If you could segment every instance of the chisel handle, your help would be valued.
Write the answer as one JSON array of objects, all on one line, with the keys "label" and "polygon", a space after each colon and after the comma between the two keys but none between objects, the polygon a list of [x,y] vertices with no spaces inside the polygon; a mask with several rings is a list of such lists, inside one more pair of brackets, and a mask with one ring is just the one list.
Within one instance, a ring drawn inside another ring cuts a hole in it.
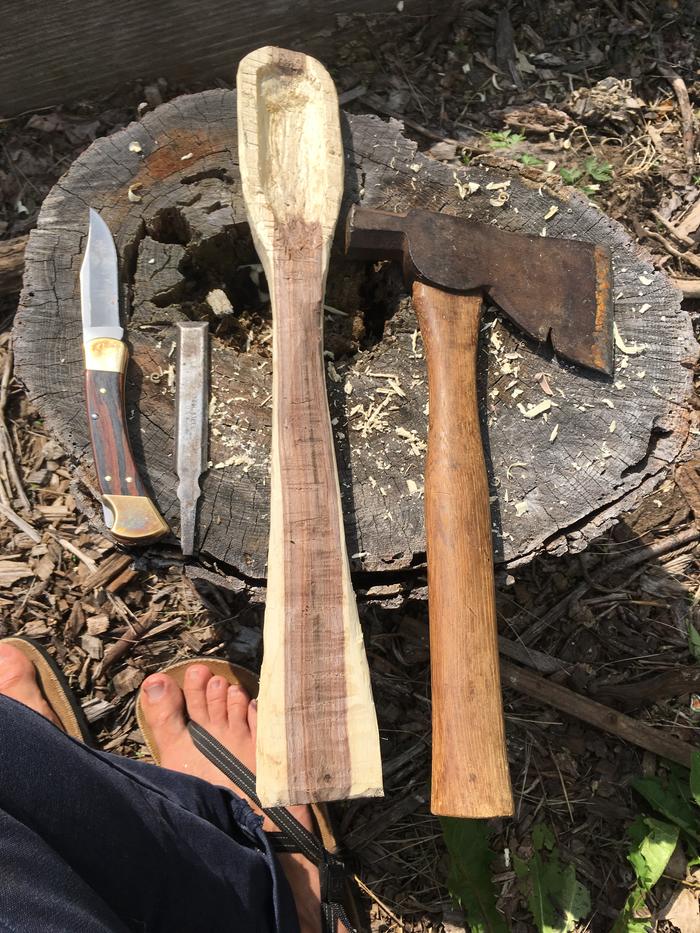
[{"label": "chisel handle", "polygon": [[476,360],[481,313],[481,297],[448,293],[417,282],[413,288],[413,299],[423,339],[429,383],[429,423],[427,459],[425,471],[425,513],[427,548],[432,699],[432,773],[431,812],[456,817],[481,818],[514,813],[506,750],[499,668],[489,488],[482,445],[478,406]]}]

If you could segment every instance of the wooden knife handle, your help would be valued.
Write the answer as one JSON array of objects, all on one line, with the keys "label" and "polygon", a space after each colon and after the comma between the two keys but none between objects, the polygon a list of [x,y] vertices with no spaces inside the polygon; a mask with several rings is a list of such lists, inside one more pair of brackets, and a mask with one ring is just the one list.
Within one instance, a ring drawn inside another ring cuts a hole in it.
[{"label": "wooden knife handle", "polygon": [[109,338],[97,338],[85,347],[85,378],[88,419],[96,471],[111,534],[118,540],[127,543],[147,543],[168,532],[168,526],[149,497],[137,470],[130,444],[126,425],[124,384],[128,355],[126,345],[120,340]]},{"label": "wooden knife handle", "polygon": [[499,668],[489,489],[482,447],[477,395],[476,360],[481,312],[481,297],[450,294],[415,282],[413,299],[423,339],[429,383],[429,428],[425,483],[425,513],[427,545],[433,726],[431,810],[435,814],[473,818],[513,814],[513,805],[506,751]]}]

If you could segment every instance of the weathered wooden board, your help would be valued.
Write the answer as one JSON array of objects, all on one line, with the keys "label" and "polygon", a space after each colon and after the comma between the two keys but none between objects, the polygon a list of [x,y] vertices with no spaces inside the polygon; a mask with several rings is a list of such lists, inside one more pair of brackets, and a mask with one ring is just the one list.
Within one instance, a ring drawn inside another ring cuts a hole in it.
[{"label": "weathered wooden board", "polygon": [[[255,286],[256,271],[238,268],[256,261],[243,210],[236,156],[235,94],[219,89],[177,99],[87,150],[48,196],[27,247],[24,287],[15,328],[16,366],[35,404],[76,460],[78,475],[90,481],[91,469],[83,402],[78,274],[87,226],[87,204],[99,209],[114,232],[122,261],[123,293],[132,358],[128,379],[129,416],[136,457],[161,509],[176,530],[178,515],[173,459],[173,321],[208,314],[215,335],[212,348],[211,469],[205,477],[198,537],[203,554],[254,579],[264,577],[267,547],[271,385],[268,311]],[[345,207],[360,196],[371,206],[402,211],[414,205],[471,217],[512,230],[606,242],[613,252],[616,320],[620,338],[613,381],[559,363],[489,311],[482,334],[480,361],[497,559],[513,566],[541,550],[580,549],[618,514],[654,485],[694,437],[689,434],[690,362],[697,353],[688,315],[680,308],[680,295],[639,251],[625,230],[572,189],[550,187],[546,176],[518,177],[512,166],[492,161],[455,169],[421,156],[397,123],[369,116],[345,117],[346,179]],[[336,356],[328,365],[331,412],[334,423],[349,551],[356,569],[389,570],[410,566],[424,550],[422,475],[425,450],[427,392],[421,338],[398,271],[387,265],[374,269],[346,261],[341,252],[342,215],[328,279],[326,348]],[[218,319],[204,299],[212,289],[224,290],[236,312]],[[510,180],[504,205],[488,185]],[[550,410],[530,419],[523,412],[548,399]],[[469,180],[480,187],[470,196],[464,187]],[[142,152],[128,149],[137,140]]]},{"label": "weathered wooden board", "polygon": [[[120,85],[132,84],[139,78],[203,81],[217,77],[233,86],[237,63],[244,54],[261,45],[278,43],[286,47],[329,55],[331,49],[347,42],[348,13],[384,13],[399,17],[396,0],[352,0],[307,0],[299,4],[286,0],[161,0],[157,4],[125,0],[94,0],[88,5],[67,0],[21,2],[0,1],[0,22],[2,26],[2,55],[0,59],[0,116],[8,116],[27,110],[113,93]],[[422,0],[408,0],[406,10],[427,12],[428,4]]]}]

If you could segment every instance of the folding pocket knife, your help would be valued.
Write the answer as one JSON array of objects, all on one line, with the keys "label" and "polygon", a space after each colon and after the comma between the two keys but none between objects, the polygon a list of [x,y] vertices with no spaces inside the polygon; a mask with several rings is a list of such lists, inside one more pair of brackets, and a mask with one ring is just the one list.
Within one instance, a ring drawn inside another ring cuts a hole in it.
[{"label": "folding pocket knife", "polygon": [[124,543],[147,543],[165,534],[169,529],[147,492],[137,470],[129,440],[125,416],[124,387],[128,355],[119,316],[118,264],[114,241],[106,223],[95,210],[90,209],[88,239],[80,274],[80,283],[87,410],[94,460],[101,492],[105,523],[115,538]]}]

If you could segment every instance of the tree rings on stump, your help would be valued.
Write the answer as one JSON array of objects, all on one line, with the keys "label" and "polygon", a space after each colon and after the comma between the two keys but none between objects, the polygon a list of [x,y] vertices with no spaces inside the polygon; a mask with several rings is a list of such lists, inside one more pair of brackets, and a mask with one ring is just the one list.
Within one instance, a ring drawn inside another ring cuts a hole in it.
[{"label": "tree rings on stump", "polygon": [[[457,169],[421,155],[396,121],[349,115],[343,118],[347,166],[345,198],[328,279],[326,324],[327,380],[339,464],[348,547],[356,570],[396,570],[417,564],[424,556],[423,478],[427,425],[426,375],[420,333],[398,269],[389,262],[372,266],[348,261],[341,253],[345,212],[354,199],[384,210],[404,211],[414,206],[456,214],[518,232],[606,243],[613,253],[616,336],[614,377],[609,380],[555,359],[549,347],[532,343],[489,307],[483,322],[479,360],[483,425],[491,488],[496,559],[513,568],[544,549],[554,553],[580,549],[657,482],[688,442],[691,377],[687,364],[697,352],[688,315],[681,310],[680,295],[637,248],[627,233],[580,194],[531,169],[519,174],[513,165],[488,158]],[[212,336],[209,469],[202,481],[197,542],[202,558],[255,581],[264,578],[267,555],[271,387],[269,302],[245,218],[238,175],[234,91],[214,90],[176,99],[109,137],[96,140],[48,195],[27,247],[24,286],[14,332],[17,370],[40,413],[75,460],[78,478],[91,490],[95,485],[85,412],[78,275],[85,244],[89,205],[101,212],[114,234],[120,258],[122,314],[131,355],[127,379],[127,413],[134,453],[150,492],[176,533],[180,522],[174,468],[174,323],[186,319],[209,319]]]}]

